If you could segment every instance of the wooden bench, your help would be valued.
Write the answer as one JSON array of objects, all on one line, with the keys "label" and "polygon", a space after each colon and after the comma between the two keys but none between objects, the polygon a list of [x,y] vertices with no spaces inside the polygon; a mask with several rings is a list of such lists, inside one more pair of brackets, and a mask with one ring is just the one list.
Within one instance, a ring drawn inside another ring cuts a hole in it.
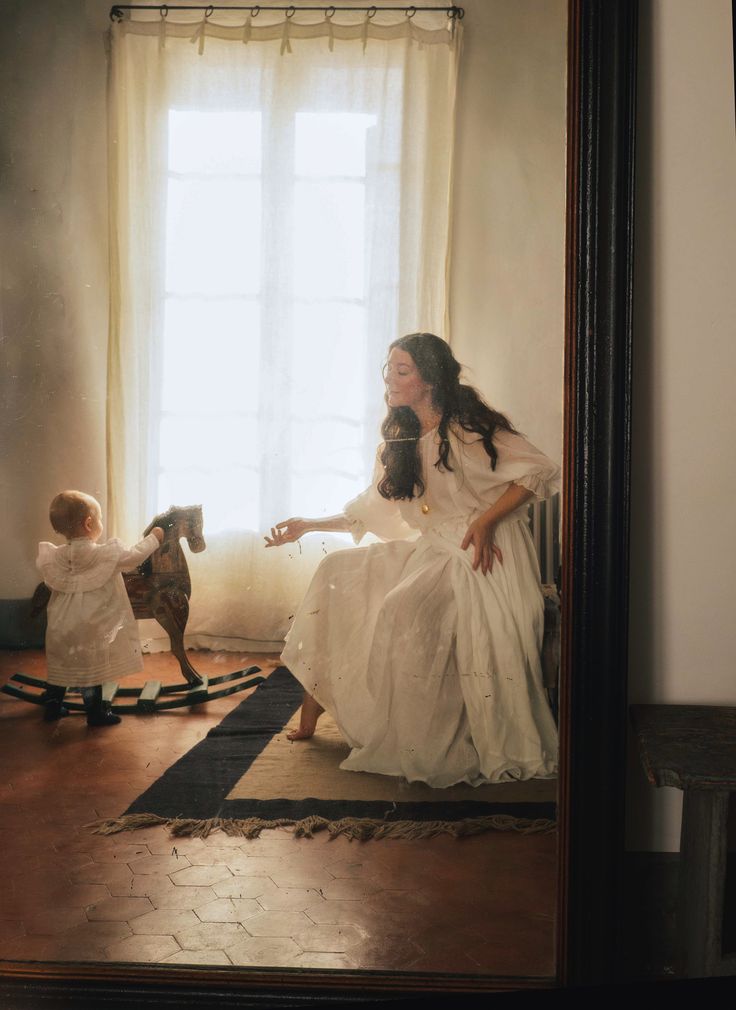
[{"label": "wooden bench", "polygon": [[630,712],[642,762],[649,781],[657,787],[668,786],[683,790],[683,807],[681,831],[678,911],[679,973],[687,978],[736,974],[736,954],[722,952],[722,935],[727,854],[727,821],[730,792],[736,791],[736,708],[699,705],[632,705]]}]

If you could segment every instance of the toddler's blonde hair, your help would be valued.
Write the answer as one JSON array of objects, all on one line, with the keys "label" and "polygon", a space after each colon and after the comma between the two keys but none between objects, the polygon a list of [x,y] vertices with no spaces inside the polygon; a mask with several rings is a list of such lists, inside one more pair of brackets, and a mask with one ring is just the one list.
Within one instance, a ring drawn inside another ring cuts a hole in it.
[{"label": "toddler's blonde hair", "polygon": [[81,535],[84,531],[84,522],[93,512],[96,501],[93,497],[77,490],[65,490],[55,496],[51,503],[49,511],[50,523],[56,532],[68,538]]}]

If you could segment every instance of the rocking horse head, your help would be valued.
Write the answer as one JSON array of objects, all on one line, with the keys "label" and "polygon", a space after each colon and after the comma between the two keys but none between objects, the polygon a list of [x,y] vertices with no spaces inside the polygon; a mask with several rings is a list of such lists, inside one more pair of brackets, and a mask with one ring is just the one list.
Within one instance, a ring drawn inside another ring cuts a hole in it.
[{"label": "rocking horse head", "polygon": [[206,545],[203,533],[203,517],[201,504],[191,506],[173,506],[153,519],[146,529],[144,535],[149,534],[154,527],[159,526],[164,530],[164,542],[171,541],[177,542],[181,538],[185,538],[190,550],[194,553],[199,553],[205,549]]}]

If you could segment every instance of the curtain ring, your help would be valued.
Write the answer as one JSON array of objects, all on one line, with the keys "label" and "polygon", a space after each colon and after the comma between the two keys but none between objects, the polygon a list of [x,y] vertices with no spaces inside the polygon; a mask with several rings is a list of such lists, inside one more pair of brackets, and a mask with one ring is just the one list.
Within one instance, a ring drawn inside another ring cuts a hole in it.
[{"label": "curtain ring", "polygon": [[290,6],[286,11],[285,16],[288,20],[294,16],[296,10],[294,6]]},{"label": "curtain ring", "polygon": [[166,4],[162,4],[160,8],[160,15],[162,19],[165,19],[168,15],[169,12],[168,7]]},{"label": "curtain ring", "polygon": [[416,6],[411,6],[406,9],[406,15],[408,19],[412,19],[416,13]]},{"label": "curtain ring", "polygon": [[258,16],[260,12],[260,6],[258,5],[254,5],[256,6],[251,7],[250,12],[252,18],[254,18]]},{"label": "curtain ring", "polygon": [[334,15],[336,11],[335,6],[331,5],[325,9],[324,15],[326,20],[331,19]]},{"label": "curtain ring", "polygon": [[210,4],[206,9],[204,15],[205,18],[208,19],[211,17],[214,12],[214,6]]},{"label": "curtain ring", "polygon": [[377,11],[377,7],[375,6],[371,6],[367,11],[367,16],[370,20],[371,19],[376,15]]}]

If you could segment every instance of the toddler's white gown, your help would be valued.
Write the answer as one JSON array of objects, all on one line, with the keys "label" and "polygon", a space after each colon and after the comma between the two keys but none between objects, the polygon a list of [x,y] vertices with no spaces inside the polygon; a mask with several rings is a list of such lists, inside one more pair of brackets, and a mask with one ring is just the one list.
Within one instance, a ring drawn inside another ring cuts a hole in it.
[{"label": "toddler's white gown", "polygon": [[559,468],[521,435],[498,430],[493,439],[499,456],[494,470],[478,435],[457,430],[449,433],[451,471],[436,468],[440,438],[436,429],[419,439],[425,494],[410,501],[387,501],[376,490],[383,473],[378,455],[372,485],[345,507],[356,544],[368,530],[387,542],[335,552],[322,560],[287,636],[282,661],[334,719],[352,750],[341,768],[390,775],[439,787],[555,776],[557,768],[557,731],[543,688],[540,659],[544,612],[538,565],[524,505],[499,523],[494,540],[504,555],[488,575],[472,568],[473,548],[459,549],[470,522],[494,504],[512,482],[527,488],[542,500],[559,490]]},{"label": "toddler's white gown", "polygon": [[152,532],[132,547],[126,547],[118,538],[99,544],[85,538],[75,538],[60,546],[41,541],[36,564],[46,584],[52,591],[47,610],[46,651],[48,684],[62,686],[88,687],[141,671],[143,664],[137,626],[121,572],[135,569],[160,546],[156,536]]}]

